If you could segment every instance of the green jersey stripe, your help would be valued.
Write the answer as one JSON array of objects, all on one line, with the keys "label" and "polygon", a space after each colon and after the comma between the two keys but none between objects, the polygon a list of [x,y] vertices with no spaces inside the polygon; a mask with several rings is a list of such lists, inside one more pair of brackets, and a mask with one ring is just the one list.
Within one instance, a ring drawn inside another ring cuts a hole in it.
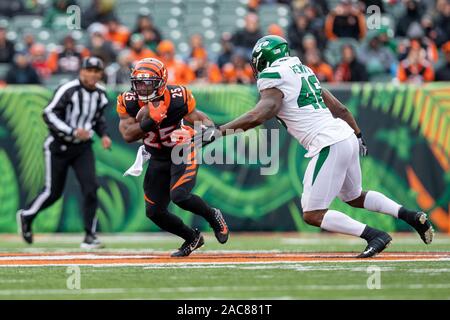
[{"label": "green jersey stripe", "polygon": [[260,74],[258,78],[260,79],[262,78],[277,79],[281,79],[281,75],[277,72],[264,72]]}]

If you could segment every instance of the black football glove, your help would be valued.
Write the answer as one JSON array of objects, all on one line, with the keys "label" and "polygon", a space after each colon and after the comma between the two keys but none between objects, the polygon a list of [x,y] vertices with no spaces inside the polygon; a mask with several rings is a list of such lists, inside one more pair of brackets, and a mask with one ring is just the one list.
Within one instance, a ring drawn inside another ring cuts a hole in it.
[{"label": "black football glove", "polygon": [[359,153],[361,157],[364,157],[368,155],[368,149],[365,141],[362,136],[362,135],[361,131],[360,133],[356,134],[357,140],[358,138],[359,148]]},{"label": "black football glove", "polygon": [[203,147],[213,142],[218,138],[221,137],[221,133],[219,128],[220,127],[215,125],[213,126],[202,126],[201,131],[196,133],[193,138],[194,145],[197,147]]}]

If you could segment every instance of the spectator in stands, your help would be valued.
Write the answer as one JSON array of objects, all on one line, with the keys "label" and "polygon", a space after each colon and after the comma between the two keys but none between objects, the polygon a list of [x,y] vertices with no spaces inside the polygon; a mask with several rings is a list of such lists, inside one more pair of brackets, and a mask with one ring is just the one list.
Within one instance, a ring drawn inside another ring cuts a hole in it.
[{"label": "spectator in stands", "polygon": [[368,77],[367,72],[364,65],[357,61],[355,50],[352,45],[348,44],[344,44],[341,49],[342,53],[342,57],[341,62],[337,67],[335,73],[335,81],[342,82],[351,82],[368,81]]},{"label": "spectator in stands", "polygon": [[130,54],[127,48],[118,54],[117,62],[115,62],[105,69],[105,73],[107,74],[107,84],[110,85],[129,84],[130,78],[130,74],[132,66],[132,62],[133,62],[130,58]]},{"label": "spectator in stands", "polygon": [[116,52],[111,42],[106,40],[104,36],[106,32],[103,25],[98,24],[94,26],[96,27],[90,26],[90,42],[87,47],[88,51],[89,51],[89,55],[98,57],[103,60],[104,64],[107,66],[116,60]]},{"label": "spectator in stands", "polygon": [[136,26],[133,31],[133,33],[140,33],[144,30],[149,28],[153,30],[156,34],[159,41],[161,40],[161,36],[159,31],[157,27],[154,24],[152,17],[148,15],[142,14],[140,14],[137,19]]},{"label": "spectator in stands", "polygon": [[168,73],[168,84],[175,84],[186,85],[190,83],[195,79],[195,75],[188,65],[182,61],[175,58],[175,49],[174,45],[171,41],[167,40],[162,40],[159,44],[157,48],[157,52],[161,60],[165,65],[167,69]]},{"label": "spectator in stands", "polygon": [[443,35],[443,39],[438,41],[437,45],[440,45],[450,39],[450,0],[440,0],[436,5],[438,13],[434,21],[436,29],[438,33]]},{"label": "spectator in stands", "polygon": [[283,28],[277,24],[273,23],[268,26],[267,33],[269,35],[276,35],[285,38],[285,36]]},{"label": "spectator in stands", "polygon": [[157,29],[151,28],[144,28],[141,33],[144,39],[144,41],[145,47],[155,52],[158,45],[161,40],[159,35],[154,31]]},{"label": "spectator in stands", "polygon": [[442,46],[442,50],[445,56],[445,64],[440,67],[436,72],[436,75],[435,80],[438,81],[450,81],[450,41],[448,41]]},{"label": "spectator in stands", "polygon": [[88,28],[91,24],[96,23],[101,23],[106,24],[114,15],[114,9],[115,1],[107,0],[93,0],[91,6],[86,9],[82,14],[81,24],[84,29]]},{"label": "spectator in stands", "polygon": [[45,14],[43,22],[43,25],[48,28],[56,28],[60,25],[56,25],[54,24],[59,22],[55,19],[59,16],[62,16],[67,17],[67,8],[72,5],[76,5],[76,1],[72,0],[53,0],[52,6],[46,10],[45,9]]},{"label": "spectator in stands", "polygon": [[23,42],[27,51],[29,51],[31,48],[35,43],[35,39],[33,35],[34,34],[29,33],[25,33],[23,37]]},{"label": "spectator in stands", "polygon": [[380,41],[380,45],[390,50],[391,53],[395,56],[397,56],[397,41],[394,39],[392,30],[391,30],[387,27],[383,26],[382,25],[378,31],[378,40]]},{"label": "spectator in stands", "polygon": [[157,56],[154,52],[144,46],[144,38],[142,34],[133,34],[130,39],[131,46],[130,49],[130,59],[133,63],[142,59],[147,58],[156,58]]},{"label": "spectator in stands", "polygon": [[130,34],[129,30],[123,25],[121,25],[117,17],[115,16],[111,17],[106,24],[107,28],[107,31],[105,35],[105,39],[112,42],[112,43],[118,50],[122,49],[127,45]]},{"label": "spectator in stands", "polygon": [[52,72],[51,68],[50,68],[45,45],[39,43],[35,43],[29,50],[30,56],[30,63],[32,67],[36,70],[38,74],[41,79],[48,79]]},{"label": "spectator in stands", "polygon": [[321,57],[318,50],[309,50],[305,55],[305,64],[312,69],[315,74],[320,82],[333,82],[334,80],[333,70],[331,66],[324,62]]},{"label": "spectator in stands", "polygon": [[22,14],[29,15],[38,15],[42,16],[45,12],[46,8],[45,3],[44,1],[36,0],[30,0],[24,1],[22,0],[23,2],[25,12]]},{"label": "spectator in stands", "polygon": [[15,52],[15,47],[14,49],[15,44],[11,41],[7,39],[6,34],[6,28],[0,26],[0,63],[11,63],[13,60]]},{"label": "spectator in stands", "polygon": [[419,84],[425,82],[434,81],[434,71],[431,63],[425,59],[426,54],[425,51],[417,41],[413,41],[407,57],[406,59],[400,62],[397,73],[397,77],[400,82],[405,82]]},{"label": "spectator in stands", "polygon": [[191,50],[189,56],[189,60],[194,59],[203,59],[207,58],[207,51],[203,43],[203,39],[201,35],[199,34],[195,34],[191,36],[190,41],[190,48]]},{"label": "spectator in stands", "polygon": [[244,53],[247,60],[250,60],[252,50],[254,46],[258,39],[262,37],[262,34],[260,30],[259,21],[259,16],[255,13],[251,12],[246,15],[245,20],[245,26],[243,29],[239,30],[233,34],[232,38],[232,42],[236,50],[240,50]]},{"label": "spectator in stands", "polygon": [[407,34],[411,24],[414,22],[420,23],[420,18],[422,14],[421,9],[417,0],[406,0],[405,4],[407,9],[404,15],[398,20],[396,28],[396,35],[401,37],[405,37]]},{"label": "spectator in stands", "polygon": [[338,38],[353,38],[357,40],[365,37],[366,31],[366,27],[365,18],[362,12],[357,7],[352,4],[352,0],[341,0],[340,2],[334,10],[328,14],[325,24],[325,34],[329,40],[334,40]]},{"label": "spectator in stands", "polygon": [[2,16],[11,17],[25,13],[25,8],[22,2],[21,1],[1,0],[0,1],[0,12]]},{"label": "spectator in stands", "polygon": [[422,28],[419,23],[413,22],[409,28],[407,35],[410,41],[405,41],[403,45],[398,49],[399,57],[399,61],[405,60],[407,56],[411,47],[411,44],[415,41],[419,43],[421,47],[425,50],[426,57],[425,58],[431,62],[436,63],[439,58],[439,54],[436,46],[434,42],[430,39],[426,37],[424,32]]},{"label": "spectator in stands", "polygon": [[318,15],[322,16],[326,16],[329,12],[328,1],[326,0],[302,0],[294,1],[288,0],[282,1],[278,0],[278,2],[284,2],[290,5],[294,14],[295,15],[299,13],[308,11],[308,7],[310,6],[314,6],[317,11]]},{"label": "spectator in stands", "polygon": [[303,39],[301,49],[301,54],[298,56],[302,58],[300,59],[304,59],[305,55],[309,52],[311,51],[314,52],[319,50],[316,39],[313,34],[306,34],[304,38]]},{"label": "spectator in stands", "polygon": [[217,62],[218,65],[221,70],[225,64],[230,62],[233,52],[233,45],[231,41],[232,37],[230,33],[226,32],[224,32],[221,37],[221,51],[218,57]]},{"label": "spectator in stands", "polygon": [[49,66],[53,73],[64,74],[76,74],[80,68],[82,59],[82,52],[78,49],[77,49],[75,41],[72,36],[68,35],[63,40],[62,44],[62,48],[58,48],[50,54],[49,59]]},{"label": "spectator in stands", "polygon": [[288,38],[290,46],[295,51],[299,54],[305,53],[302,49],[302,44],[303,38],[306,34],[310,33],[309,26],[309,21],[307,17],[302,13],[300,14],[296,14],[288,28]]},{"label": "spectator in stands", "polygon": [[209,83],[214,84],[222,82],[222,76],[220,68],[214,63],[208,61],[207,56],[202,56],[190,60],[189,66],[193,71],[195,75],[195,83]]},{"label": "spectator in stands", "polygon": [[195,74],[196,82],[199,83],[220,83],[222,80],[221,71],[217,65],[208,61],[208,56],[207,51],[203,44],[203,40],[201,34],[195,34],[191,36],[190,43],[189,66]]},{"label": "spectator in stands", "polygon": [[154,24],[151,16],[147,15],[139,15],[137,21],[135,29],[133,30],[133,34],[140,33],[144,36],[145,46],[155,52],[158,45],[162,39],[161,34],[159,30]]},{"label": "spectator in stands", "polygon": [[446,35],[442,29],[436,27],[432,18],[430,15],[426,15],[422,17],[421,22],[421,26],[424,31],[424,36],[432,41],[436,46],[440,47],[449,38],[450,34]]},{"label": "spectator in stands", "polygon": [[[325,22],[325,18],[329,11],[327,7],[323,8],[320,4],[315,1],[310,0],[310,2],[304,7],[304,12],[309,22],[308,25],[309,32],[313,34],[317,41],[318,46],[320,49],[324,49],[326,45],[327,40],[324,31]],[[324,15],[324,9],[326,12]]]},{"label": "spectator in stands", "polygon": [[14,58],[14,62],[11,67],[6,76],[6,84],[40,84],[41,82],[39,76],[35,70],[30,64],[28,56],[25,52],[20,52],[15,54]]},{"label": "spectator in stands", "polygon": [[368,42],[362,46],[359,56],[359,61],[364,64],[369,75],[386,74],[390,73],[391,67],[396,64],[396,60],[390,49],[383,47],[378,37],[378,32],[374,30],[370,33],[367,38]]},{"label": "spectator in stands", "polygon": [[250,84],[255,82],[253,72],[251,67],[247,61],[245,56],[241,53],[233,54],[231,61],[223,66],[222,70],[223,80],[225,83],[232,84]]}]

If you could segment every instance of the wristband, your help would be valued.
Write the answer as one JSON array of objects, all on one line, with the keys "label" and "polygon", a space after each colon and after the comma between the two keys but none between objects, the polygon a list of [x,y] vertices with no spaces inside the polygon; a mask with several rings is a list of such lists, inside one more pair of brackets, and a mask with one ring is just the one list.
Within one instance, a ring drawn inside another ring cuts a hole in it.
[{"label": "wristband", "polygon": [[361,138],[362,136],[362,132],[359,132],[357,135],[355,132],[355,134],[357,138]]},{"label": "wristband", "polygon": [[140,126],[141,130],[145,132],[149,132],[150,131],[156,127],[156,123],[153,119],[149,118],[150,119],[145,119],[140,122]]}]

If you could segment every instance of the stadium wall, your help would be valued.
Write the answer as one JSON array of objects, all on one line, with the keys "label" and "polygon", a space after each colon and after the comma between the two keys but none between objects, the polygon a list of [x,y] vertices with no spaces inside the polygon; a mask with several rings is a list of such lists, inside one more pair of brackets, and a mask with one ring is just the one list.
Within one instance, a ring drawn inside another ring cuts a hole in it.
[{"label": "stadium wall", "polygon": [[[450,83],[434,83],[421,86],[366,83],[328,87],[352,111],[364,133],[369,147],[369,156],[362,160],[363,188],[378,190],[408,207],[426,209],[438,230],[450,233]],[[202,165],[199,171],[195,193],[202,196],[212,205],[222,209],[233,231],[285,231],[316,232],[320,229],[308,226],[301,220],[300,196],[302,192],[302,176],[307,164],[304,151],[277,122],[271,121],[264,125],[268,128],[279,128],[280,150],[279,172],[275,175],[260,175],[259,164],[223,165]],[[12,87],[0,89],[0,232],[16,232],[15,212],[33,198],[43,186],[45,173],[42,146],[48,131],[40,115],[53,93],[48,89],[34,86]],[[138,144],[126,144],[117,132],[118,118],[115,111],[116,90],[109,90],[110,107],[106,113],[113,142],[112,151],[103,150],[97,141],[94,145],[100,187],[98,193],[100,205],[98,211],[100,230],[106,232],[134,232],[159,230],[145,217],[142,185],[144,177],[122,177],[123,173],[134,161]],[[239,86],[192,86],[193,92],[197,99],[197,107],[208,114],[218,123],[229,121],[252,107],[259,97],[255,87]],[[81,205],[78,184],[70,172],[63,198],[38,216],[34,225],[36,232],[82,232]],[[390,217],[352,208],[336,200],[331,207],[341,210],[362,221],[387,231],[409,230],[405,224]],[[170,209],[188,223],[205,230],[209,227],[199,218],[172,205]],[[225,151],[235,138],[227,137],[222,144]]]}]

